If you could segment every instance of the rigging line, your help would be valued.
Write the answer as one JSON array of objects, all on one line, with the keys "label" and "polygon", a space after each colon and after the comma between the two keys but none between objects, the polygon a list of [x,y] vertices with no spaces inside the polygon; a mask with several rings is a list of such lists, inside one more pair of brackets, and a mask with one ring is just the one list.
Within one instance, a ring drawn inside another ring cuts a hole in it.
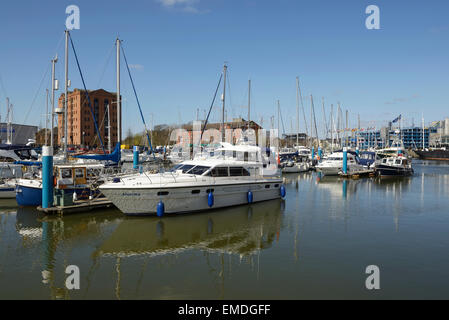
[{"label": "rigging line", "polygon": [[[103,116],[103,118],[101,122],[99,127],[101,128],[101,126],[102,128],[106,117],[106,111]],[[92,142],[92,145],[94,145],[97,141],[98,136],[95,136],[95,137]]]},{"label": "rigging line", "polygon": [[[43,84],[49,72],[51,65],[51,63],[49,63],[47,67],[44,75],[40,82],[38,89],[36,92],[31,104],[25,116],[23,123],[26,123],[29,116],[33,108]],[[17,135],[18,135],[20,131],[20,128],[16,134]]]},{"label": "rigging line", "polygon": [[206,117],[204,125],[202,130],[201,133],[199,144],[201,145],[201,143],[204,131],[208,122],[209,118],[210,115],[214,105],[217,94],[218,91],[223,77],[223,74],[221,74],[216,90],[210,107],[209,110],[207,117]]},{"label": "rigging line", "polygon": [[151,140],[149,136],[148,130],[147,127],[140,104],[135,87],[134,83],[125,54],[123,45],[121,46],[123,54],[123,55],[128,72],[133,89],[136,99],[139,108],[140,114],[142,119],[149,144],[150,149],[153,156],[154,160],[156,159],[153,150]]},{"label": "rigging line", "polygon": [[104,75],[111,59],[113,51],[115,50],[113,50],[115,47],[115,43],[111,48],[107,59],[100,77],[97,87],[99,88],[102,81],[104,77]]},{"label": "rigging line", "polygon": [[78,58],[76,52],[73,42],[71,34],[69,32],[69,36],[74,55],[81,78],[84,88],[88,102],[88,106],[89,106],[94,123],[97,133],[99,139],[102,147],[103,153],[106,154],[106,152],[104,146],[98,126],[97,122],[91,103],[90,98],[84,79],[80,66]]}]

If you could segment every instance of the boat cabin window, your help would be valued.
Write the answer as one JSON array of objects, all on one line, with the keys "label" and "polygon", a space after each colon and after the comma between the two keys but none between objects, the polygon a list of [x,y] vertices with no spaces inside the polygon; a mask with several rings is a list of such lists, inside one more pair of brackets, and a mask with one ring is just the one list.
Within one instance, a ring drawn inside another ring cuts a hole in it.
[{"label": "boat cabin window", "polygon": [[75,171],[75,178],[84,178],[84,169],[82,168],[76,168]]},{"label": "boat cabin window", "polygon": [[228,177],[228,167],[215,167],[210,171],[209,176],[216,177]]},{"label": "boat cabin window", "polygon": [[382,161],[382,163],[385,163],[383,164],[387,163],[387,159],[385,157]]},{"label": "boat cabin window", "polygon": [[245,168],[241,167],[230,167],[230,176],[250,176],[250,174]]},{"label": "boat cabin window", "polygon": [[95,168],[87,168],[87,176],[90,177],[95,177],[99,175],[100,175],[101,171],[101,169]]},{"label": "boat cabin window", "polygon": [[210,169],[210,167],[204,166],[196,166],[189,171],[186,173],[196,175],[201,175],[203,174]]},{"label": "boat cabin window", "polygon": [[66,169],[61,169],[61,178],[64,179],[68,179],[72,178],[72,172],[71,168],[64,168]]},{"label": "boat cabin window", "polygon": [[396,159],[398,160],[395,160],[395,164],[401,165],[399,164],[401,164],[401,160],[400,159]]}]

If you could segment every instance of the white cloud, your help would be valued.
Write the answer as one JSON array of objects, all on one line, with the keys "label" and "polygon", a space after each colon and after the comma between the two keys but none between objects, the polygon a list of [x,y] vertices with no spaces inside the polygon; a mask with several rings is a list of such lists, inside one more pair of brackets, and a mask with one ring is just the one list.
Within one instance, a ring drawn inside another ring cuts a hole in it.
[{"label": "white cloud", "polygon": [[196,4],[200,1],[198,0],[155,0],[158,2],[164,7],[170,9],[177,9],[185,12],[192,13],[201,13],[204,11],[200,11],[196,6]]}]

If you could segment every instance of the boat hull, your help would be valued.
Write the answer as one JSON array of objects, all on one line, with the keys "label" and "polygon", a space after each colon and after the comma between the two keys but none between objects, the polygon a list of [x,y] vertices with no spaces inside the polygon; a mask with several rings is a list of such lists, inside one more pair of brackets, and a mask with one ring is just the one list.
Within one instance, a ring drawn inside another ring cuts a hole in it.
[{"label": "boat hull", "polygon": [[42,188],[40,187],[34,187],[28,186],[16,185],[15,191],[17,204],[20,206],[40,206],[42,203]]},{"label": "boat hull", "polygon": [[[155,215],[157,212],[157,206],[160,201],[164,202],[165,214],[174,214],[195,212],[228,207],[249,204],[248,195],[250,190],[253,197],[252,202],[257,202],[271,200],[281,198],[280,188],[282,184],[282,179],[263,183],[246,183],[231,185],[217,185],[181,187],[171,188],[154,188],[136,189],[128,188],[124,189],[112,188],[101,188],[102,193],[119,209],[125,214],[133,216],[138,215]],[[209,192],[212,190],[214,200],[213,206],[209,207]],[[162,191],[165,195],[160,195]]]},{"label": "boat hull", "polygon": [[415,150],[414,152],[418,155],[420,159],[425,160],[432,160],[445,161],[449,161],[449,150],[435,150],[429,151]]},{"label": "boat hull", "polygon": [[305,172],[309,171],[309,166],[306,164],[296,164],[290,167],[286,166],[287,167],[282,168],[282,172],[285,173],[298,173]]},{"label": "boat hull", "polygon": [[318,172],[320,172],[325,175],[330,176],[338,176],[340,171],[342,171],[342,167],[323,167],[317,166],[315,167]]},{"label": "boat hull", "polygon": [[382,165],[377,165],[375,171],[376,169],[377,174],[381,176],[387,177],[392,176],[390,177],[399,176],[409,176],[414,174],[414,170],[411,168],[396,167],[384,165],[380,164]]},{"label": "boat hull", "polygon": [[15,193],[15,188],[12,186],[8,187],[0,187],[0,199],[11,199],[15,198],[16,194]]},{"label": "boat hull", "polygon": [[[27,207],[31,206],[36,207],[42,205],[42,186],[28,186],[17,184],[15,190],[15,197],[18,205],[21,206]],[[72,194],[76,192],[78,196],[77,197],[79,200],[88,198],[91,189],[81,188],[73,188],[71,189],[64,189],[65,194]]]}]

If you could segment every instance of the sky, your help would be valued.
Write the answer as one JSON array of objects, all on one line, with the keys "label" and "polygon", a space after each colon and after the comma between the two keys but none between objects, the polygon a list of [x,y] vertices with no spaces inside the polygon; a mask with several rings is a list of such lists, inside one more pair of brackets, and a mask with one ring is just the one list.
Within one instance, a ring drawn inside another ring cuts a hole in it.
[{"label": "sky", "polygon": [[[209,108],[225,61],[228,66],[228,86],[226,96],[226,110],[228,119],[247,115],[248,79],[252,81],[251,100],[251,118],[267,128],[271,127],[271,117],[277,115],[277,100],[279,100],[285,132],[296,131],[296,77],[299,76],[307,122],[310,127],[310,102],[313,95],[318,130],[321,135],[325,116],[329,122],[331,105],[341,104],[343,113],[348,109],[350,127],[356,127],[359,114],[362,127],[381,127],[402,113],[403,125],[420,125],[423,113],[426,123],[449,117],[449,36],[449,1],[379,0],[276,0],[131,0],[127,1],[81,0],[30,1],[1,1],[0,10],[0,116],[5,119],[7,96],[14,106],[14,122],[44,126],[46,89],[50,86],[50,60],[57,53],[56,75],[63,90],[64,68],[64,34],[67,5],[77,5],[80,10],[80,29],[71,32],[88,90],[102,88],[115,92],[115,38],[121,39],[129,63],[145,118],[148,124],[178,124],[196,119],[198,108],[200,120]],[[124,63],[122,63],[123,131],[142,132],[143,126]],[[364,24],[368,16],[365,11],[368,5],[377,5],[380,10],[380,30],[368,30]],[[73,88],[82,88],[82,83],[71,51],[69,61],[69,77]],[[221,102],[217,98],[211,117],[212,122],[221,121]],[[305,131],[302,113],[299,131]]]}]

